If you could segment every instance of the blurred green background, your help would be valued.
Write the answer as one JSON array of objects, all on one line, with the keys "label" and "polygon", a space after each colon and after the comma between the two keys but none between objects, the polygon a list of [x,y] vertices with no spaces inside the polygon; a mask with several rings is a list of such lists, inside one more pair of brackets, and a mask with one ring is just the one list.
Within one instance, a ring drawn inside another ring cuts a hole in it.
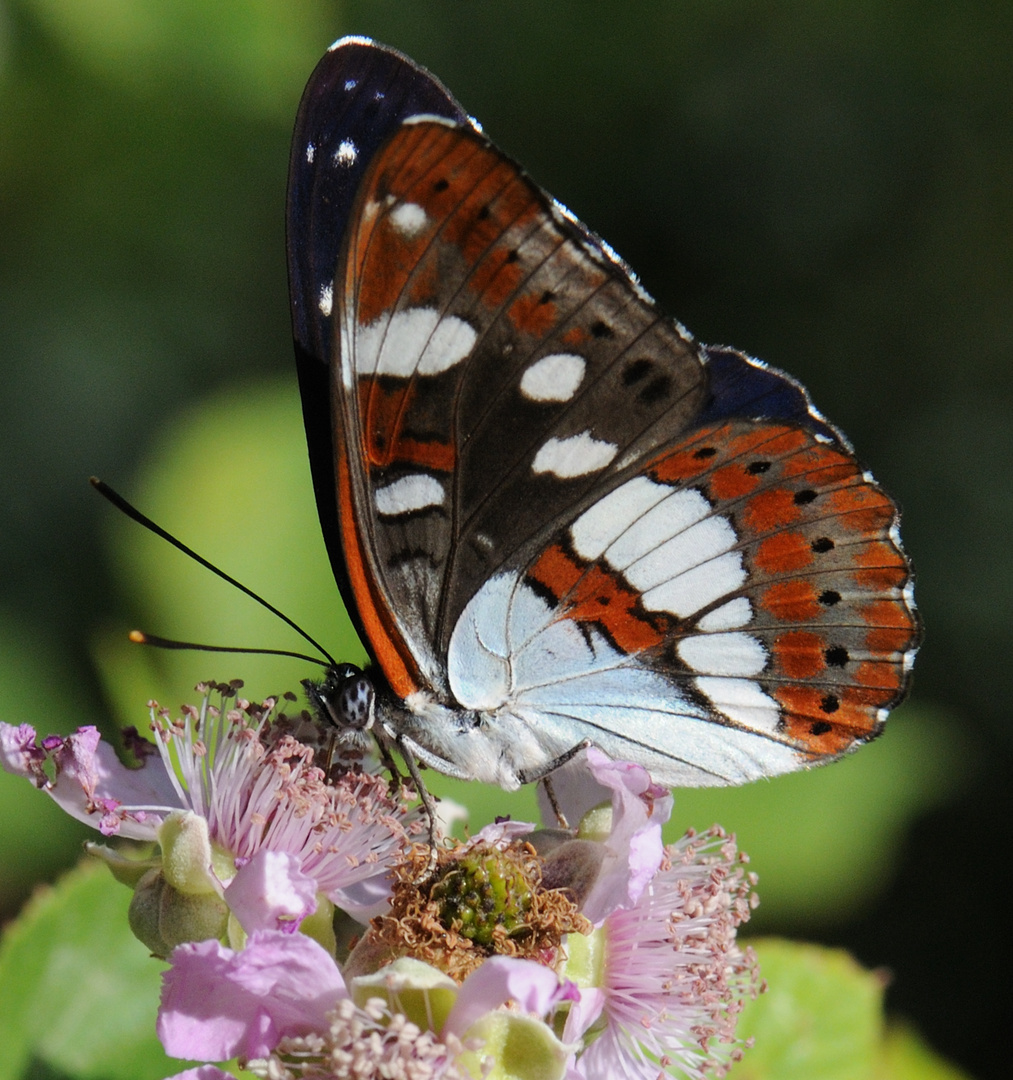
[{"label": "blurred green background", "polygon": [[[85,482],[98,473],[184,540],[278,604],[344,659],[363,656],[340,609],[315,521],[292,363],[284,263],[284,189],[290,131],[301,90],[320,53],[341,33],[366,33],[401,48],[437,73],[498,143],[630,261],[656,298],[705,342],[734,344],[800,377],[901,506],[927,631],[912,701],[895,715],[883,740],[835,768],[734,791],[677,795],[676,828],[719,820],[738,835],[761,879],[757,929],[849,946],[864,963],[892,971],[888,1005],[980,1078],[1009,1074],[997,974],[1008,970],[1011,934],[1005,912],[1010,830],[1011,727],[1003,684],[1013,643],[1013,422],[1013,129],[1010,92],[1013,4],[995,3],[658,0],[469,3],[459,0],[0,0],[0,357],[4,398],[0,439],[0,718],[51,730],[145,722],[148,697],[176,706],[199,678],[243,676],[254,696],[296,686],[307,665],[154,653],[124,645],[130,627],[195,640],[299,648],[287,628],[113,512]],[[82,835],[25,785],[0,775],[0,902],[10,918],[33,886],[76,859]],[[491,792],[473,820],[532,805]]]}]

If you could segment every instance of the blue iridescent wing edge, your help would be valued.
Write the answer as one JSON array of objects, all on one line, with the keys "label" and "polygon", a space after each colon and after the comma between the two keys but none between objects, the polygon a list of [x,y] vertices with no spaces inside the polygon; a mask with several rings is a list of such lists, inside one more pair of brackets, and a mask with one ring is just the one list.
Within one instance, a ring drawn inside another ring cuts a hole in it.
[{"label": "blue iridescent wing edge", "polygon": [[401,52],[363,37],[346,37],[336,41],[318,63],[303,92],[294,129],[290,155],[286,216],[286,241],[292,329],[313,486],[325,547],[344,602],[362,640],[366,641],[343,557],[338,514],[330,386],[335,337],[332,316],[324,291],[332,286],[357,189],[376,151],[408,117],[423,114],[439,116],[465,125],[474,123],[441,82]]}]

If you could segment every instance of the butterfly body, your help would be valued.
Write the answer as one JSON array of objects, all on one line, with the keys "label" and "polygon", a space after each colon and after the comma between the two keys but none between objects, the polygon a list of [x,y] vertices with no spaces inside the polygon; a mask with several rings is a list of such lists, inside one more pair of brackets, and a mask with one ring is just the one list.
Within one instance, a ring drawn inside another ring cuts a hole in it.
[{"label": "butterfly body", "polygon": [[289,249],[296,346],[319,509],[336,576],[376,662],[376,718],[380,736],[441,771],[512,787],[544,775],[585,742],[646,766],[657,780],[673,785],[735,784],[832,759],[877,735],[888,711],[904,694],[918,634],[908,565],[898,543],[896,510],[795,381],[733,350],[702,347],[648,297],[624,263],[489,142],[436,80],[399,54],[357,38],[334,46],[309,83],[295,133],[290,186]]}]

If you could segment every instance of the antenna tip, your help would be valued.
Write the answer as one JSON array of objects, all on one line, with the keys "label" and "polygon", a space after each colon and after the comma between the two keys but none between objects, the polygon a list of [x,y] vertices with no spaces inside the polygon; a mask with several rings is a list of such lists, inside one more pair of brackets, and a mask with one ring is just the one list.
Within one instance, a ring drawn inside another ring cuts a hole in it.
[{"label": "antenna tip", "polygon": [[148,638],[146,634],[139,630],[133,630],[129,632],[128,637],[131,642],[139,644],[144,644],[148,643]]}]

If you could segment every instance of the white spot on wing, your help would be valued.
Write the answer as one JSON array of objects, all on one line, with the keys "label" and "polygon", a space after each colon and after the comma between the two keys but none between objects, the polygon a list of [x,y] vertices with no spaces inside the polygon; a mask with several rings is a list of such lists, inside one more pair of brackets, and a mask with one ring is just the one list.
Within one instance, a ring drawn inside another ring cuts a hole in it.
[{"label": "white spot on wing", "polygon": [[360,327],[356,334],[355,370],[358,375],[371,374],[407,377],[416,374],[425,376],[442,373],[463,360],[470,352],[478,335],[469,324],[454,316],[442,317],[432,308],[412,308],[395,314],[388,319],[381,317],[367,327]]},{"label": "white spot on wing", "polygon": [[321,313],[327,318],[331,315],[333,308],[333,283],[328,283],[320,287],[318,302],[318,307]]},{"label": "white spot on wing", "polygon": [[[671,531],[665,533],[669,538],[660,543],[655,542],[647,553],[627,565],[625,559],[614,564],[634,587],[644,592],[662,585],[703,564],[713,565],[711,561],[729,551],[736,544],[736,534],[728,521],[719,515],[704,518],[672,535]],[[621,538],[605,554],[609,562],[613,563],[612,553],[626,538]],[[717,599],[727,590],[723,589],[712,598]],[[681,615],[690,612],[674,612]],[[651,513],[657,515],[657,509]]]},{"label": "white spot on wing", "polygon": [[[711,551],[705,551],[694,561],[687,562],[689,551],[677,563],[668,563],[668,554],[662,556],[658,554],[663,547],[679,544],[678,538],[701,526],[713,510],[705,497],[696,489],[676,490],[665,488],[667,497],[631,523],[629,528],[616,537],[605,553],[606,560],[616,569],[623,570],[639,560],[646,560],[638,566],[637,581],[630,581],[642,590],[660,582],[703,559],[727,549],[734,540]],[[689,540],[689,548],[699,548],[700,538]]]},{"label": "white spot on wing", "polygon": [[691,615],[740,587],[746,581],[746,575],[739,552],[729,552],[685,572],[645,592],[642,598],[644,606],[649,610],[661,610],[685,617]]},{"label": "white spot on wing", "polygon": [[333,161],[335,165],[348,167],[355,163],[358,156],[358,149],[354,142],[349,139],[344,139],[339,145],[333,155]]},{"label": "white spot on wing", "polygon": [[427,224],[428,218],[422,207],[415,203],[402,203],[391,213],[390,218],[392,224],[397,231],[407,238],[411,238],[417,235]]},{"label": "white spot on wing", "polygon": [[614,540],[651,508],[671,494],[671,488],[654,482],[642,476],[628,481],[605,496],[592,506],[575,521],[570,529],[571,537],[576,553],[589,561],[597,559]]},{"label": "white spot on wing", "polygon": [[307,163],[312,164],[314,160],[316,147],[314,143],[310,142],[306,144],[306,154],[305,154]]},{"label": "white spot on wing", "polygon": [[756,731],[776,733],[780,712],[776,702],[767,695],[755,681],[740,678],[698,677],[694,681],[697,690],[706,696],[717,710],[736,723]]},{"label": "white spot on wing", "polygon": [[614,444],[593,438],[588,430],[562,439],[551,437],[539,449],[532,464],[533,473],[539,474],[548,472],[565,479],[584,475],[604,469],[614,458],[619,448]]},{"label": "white spot on wing", "polygon": [[689,667],[704,675],[749,676],[760,674],[766,664],[767,656],[762,644],[748,633],[733,633],[705,634],[690,636],[680,641],[677,647],[678,655]]},{"label": "white spot on wing", "polygon": [[538,360],[525,370],[520,383],[520,389],[523,395],[532,400],[565,402],[571,399],[582,382],[586,368],[586,361],[576,354],[560,353],[545,356]]},{"label": "white spot on wing", "polygon": [[444,488],[440,482],[428,474],[421,473],[404,476],[383,488],[377,489],[374,496],[377,512],[384,516],[394,516],[436,506],[442,505],[445,498]]},{"label": "white spot on wing", "polygon": [[737,597],[703,616],[697,623],[697,629],[706,632],[721,631],[739,628],[746,625],[751,621],[753,612],[749,600],[744,597]]}]

